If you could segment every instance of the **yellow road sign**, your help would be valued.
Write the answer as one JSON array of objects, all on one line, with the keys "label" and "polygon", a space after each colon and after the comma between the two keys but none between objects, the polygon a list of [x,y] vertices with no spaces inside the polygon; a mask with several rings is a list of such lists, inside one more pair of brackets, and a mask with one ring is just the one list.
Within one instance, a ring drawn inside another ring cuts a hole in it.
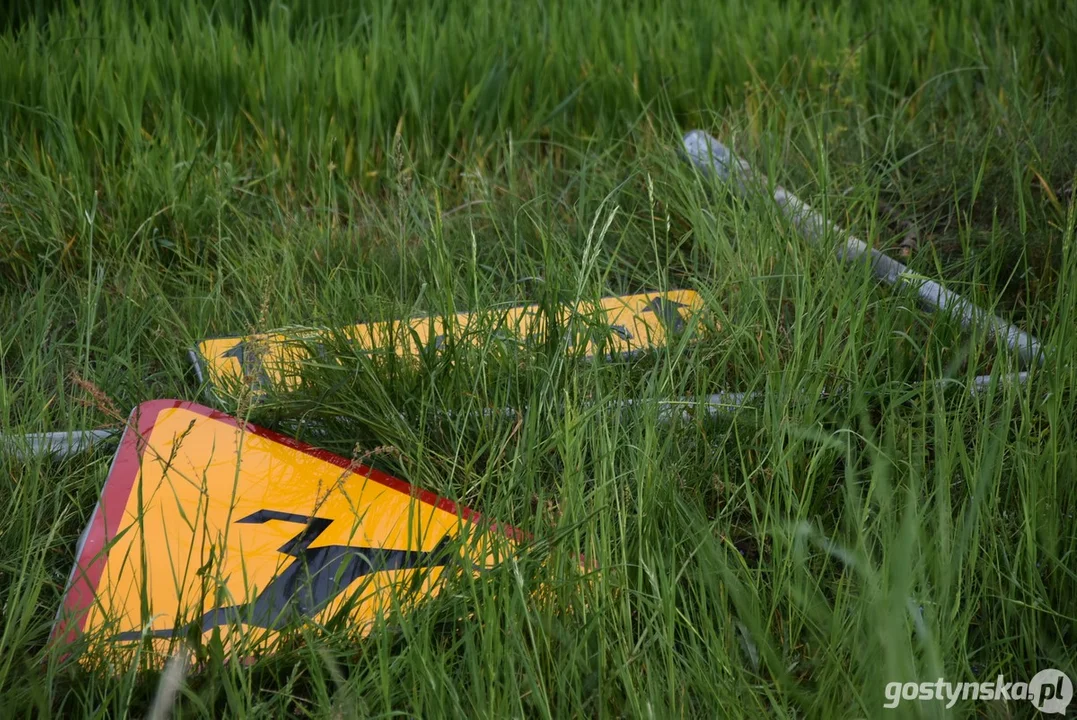
[{"label": "yellow road sign", "polygon": [[474,512],[380,472],[193,403],[163,399],[142,404],[132,414],[98,504],[83,535],[54,632],[54,640],[67,644],[84,634],[96,658],[125,659],[146,636],[159,661],[166,657],[172,638],[197,633],[208,639],[218,630],[226,648],[247,657],[272,650],[282,630],[307,621],[321,623],[341,613],[361,635],[392,606],[402,610],[439,592],[444,573],[463,567],[473,571],[494,566],[524,537],[514,528],[487,523]]},{"label": "yellow road sign", "polygon": [[[604,298],[598,302],[562,307],[556,324],[571,333],[569,346],[583,345],[582,355],[590,357],[597,353],[628,354],[664,344],[670,332],[684,331],[704,306],[698,293],[688,290]],[[450,340],[476,347],[487,347],[523,344],[548,332],[538,305],[533,305],[439,317],[431,316],[392,321],[357,324],[343,331],[362,353],[393,353],[401,357],[417,357],[426,348],[439,348]],[[317,351],[319,330],[308,330],[217,338],[200,341],[190,354],[200,379],[207,381],[214,395],[236,399],[252,384],[288,389],[299,383],[301,363]]]}]

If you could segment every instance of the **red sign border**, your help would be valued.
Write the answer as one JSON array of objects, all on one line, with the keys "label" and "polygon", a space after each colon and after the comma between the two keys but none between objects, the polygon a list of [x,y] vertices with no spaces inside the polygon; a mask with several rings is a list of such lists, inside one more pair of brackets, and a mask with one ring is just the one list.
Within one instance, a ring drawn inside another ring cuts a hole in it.
[{"label": "red sign border", "polygon": [[[271,430],[254,425],[208,407],[188,401],[163,399],[145,402],[135,407],[130,416],[97,505],[78,543],[76,558],[53,629],[52,640],[67,643],[74,642],[83,630],[90,609],[94,602],[107,558],[107,550],[114,539],[141,468],[146,442],[161,412],[173,409],[182,409],[226,424],[272,441],[370,479],[391,489],[408,495],[424,503],[454,514],[466,522],[477,523],[483,518],[478,512],[368,466],[363,465]],[[489,529],[516,541],[524,540],[528,535],[514,526],[492,523]]]}]

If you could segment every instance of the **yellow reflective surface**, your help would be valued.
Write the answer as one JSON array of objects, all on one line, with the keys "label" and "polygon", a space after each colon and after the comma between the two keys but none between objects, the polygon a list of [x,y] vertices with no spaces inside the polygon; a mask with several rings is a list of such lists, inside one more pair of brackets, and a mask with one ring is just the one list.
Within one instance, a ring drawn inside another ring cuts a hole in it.
[{"label": "yellow reflective surface", "polygon": [[[189,623],[197,624],[216,608],[233,608],[238,617],[255,617],[242,609],[256,601],[303,556],[315,558],[321,548],[333,555],[361,548],[431,552],[443,539],[455,539],[448,567],[459,567],[458,559],[486,568],[504,558],[512,543],[505,535],[480,531],[448,502],[410,492],[402,482],[372,471],[367,476],[264,436],[233,426],[230,422],[182,407],[162,410],[147,435],[138,472],[112,544],[83,629],[103,645],[118,646],[131,642],[133,632],[185,634]],[[348,618],[360,635],[393,603],[402,608],[414,600],[437,594],[443,566],[428,566],[369,572],[326,594],[326,602],[306,620],[320,624],[348,606]],[[218,626],[228,648],[243,652],[271,649],[277,633],[270,622],[208,626],[202,631],[207,638]],[[163,653],[169,646],[169,637],[159,637],[152,642]],[[309,540],[300,552],[295,551],[297,535]]]},{"label": "yellow reflective surface", "polygon": [[[605,298],[597,303],[583,303],[576,307],[562,306],[557,317],[557,325],[571,334],[573,348],[582,346],[582,355],[589,357],[597,353],[624,354],[658,346],[666,342],[670,322],[686,326],[694,320],[704,304],[698,293],[688,290],[677,290],[664,293],[651,293]],[[422,350],[450,341],[480,348],[506,347],[535,341],[548,335],[545,319],[537,305],[439,317],[420,317],[407,320],[358,324],[342,331],[359,351],[393,353],[400,357],[417,357]],[[238,397],[244,385],[254,380],[285,389],[295,387],[299,380],[299,363],[311,359],[311,348],[317,344],[320,330],[305,330],[203,340],[197,347],[198,362],[204,377],[219,395]]]}]

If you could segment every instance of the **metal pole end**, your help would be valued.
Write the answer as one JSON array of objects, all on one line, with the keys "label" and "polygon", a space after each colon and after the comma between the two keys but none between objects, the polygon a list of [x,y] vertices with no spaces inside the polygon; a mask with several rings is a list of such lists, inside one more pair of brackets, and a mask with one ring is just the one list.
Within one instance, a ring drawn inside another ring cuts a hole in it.
[{"label": "metal pole end", "polygon": [[698,170],[707,176],[713,175],[722,181],[728,181],[730,176],[730,169],[732,161],[732,153],[726,146],[702,130],[696,129],[686,133],[682,138],[683,149],[688,158]]}]

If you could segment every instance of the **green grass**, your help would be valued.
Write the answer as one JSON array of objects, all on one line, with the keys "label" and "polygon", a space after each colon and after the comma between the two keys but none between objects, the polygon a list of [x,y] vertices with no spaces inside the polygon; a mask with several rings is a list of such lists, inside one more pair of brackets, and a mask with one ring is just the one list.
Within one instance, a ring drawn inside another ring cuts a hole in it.
[{"label": "green grass", "polygon": [[[326,428],[311,441],[345,455],[388,445],[379,466],[535,534],[535,549],[359,641],[305,628],[292,648],[245,668],[203,648],[204,669],[185,677],[173,710],[179,716],[251,715],[680,716],[877,717],[888,681],[1025,679],[1050,666],[1076,677],[1077,419],[1074,400],[1076,339],[1077,5],[1064,2],[666,2],[620,3],[385,2],[231,6],[187,0],[135,11],[118,2],[21,4],[0,33],[0,422],[5,432],[87,428],[116,422],[102,409],[101,393],[123,413],[148,398],[201,398],[183,353],[198,338],[299,324],[324,326],[521,302],[557,302],[677,286],[699,290],[723,332],[626,361],[582,362],[549,343],[518,363],[458,347],[415,368],[373,368],[344,343],[334,345],[340,364],[309,368],[303,390],[251,409],[252,421],[291,432],[298,417]],[[160,683],[156,672],[89,673],[46,648],[52,620],[111,458],[101,452],[60,462],[0,460],[0,678],[4,715],[146,715]],[[866,270],[844,271],[829,251],[803,242],[766,202],[744,203],[699,178],[676,155],[681,132],[704,127],[832,219],[880,248],[892,248],[913,223],[921,243],[910,264],[1037,334],[1051,353],[1026,386],[1003,385],[977,397],[919,382],[1017,369],[1004,352],[945,318],[921,314],[909,295],[878,287]],[[719,419],[660,424],[654,408],[615,413],[621,401],[705,395],[722,390],[762,390],[759,406]],[[962,702],[953,715],[1027,716],[1030,704]],[[901,715],[945,716],[943,707],[914,701],[898,708]],[[527,406],[519,422],[466,411]],[[582,550],[602,568],[584,579],[573,568]]]}]

